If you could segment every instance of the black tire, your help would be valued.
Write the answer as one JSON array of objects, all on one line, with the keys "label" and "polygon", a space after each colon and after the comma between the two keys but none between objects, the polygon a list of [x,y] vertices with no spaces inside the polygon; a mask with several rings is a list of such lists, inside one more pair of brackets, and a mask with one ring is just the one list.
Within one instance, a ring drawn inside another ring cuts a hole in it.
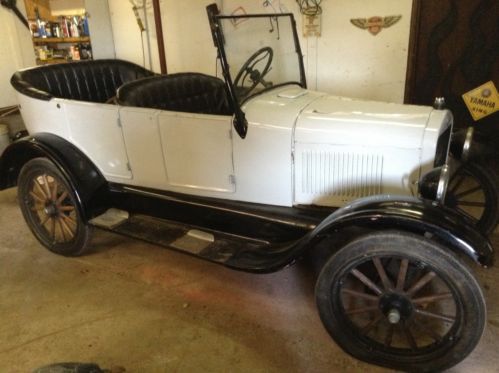
[{"label": "black tire", "polygon": [[33,234],[41,244],[54,253],[66,256],[78,256],[83,254],[87,249],[91,236],[91,227],[83,221],[79,210],[75,193],[69,183],[54,164],[46,158],[35,158],[26,163],[21,170],[18,179],[18,199],[24,218]]},{"label": "black tire", "polygon": [[[449,368],[464,359],[477,345],[483,333],[486,319],[486,308],[483,294],[478,283],[468,268],[454,255],[435,243],[422,237],[400,232],[383,232],[366,235],[348,244],[331,257],[320,273],[316,286],[316,297],[319,313],[325,328],[341,348],[354,357],[370,363],[404,371],[439,371]],[[365,284],[370,282],[380,293]],[[368,281],[358,278],[365,275]],[[384,271],[377,269],[376,265],[380,266]]]},{"label": "black tire", "polygon": [[497,225],[499,220],[499,196],[498,192],[499,184],[497,176],[494,170],[485,167],[475,162],[469,162],[461,165],[452,176],[450,180],[446,197],[445,205],[458,211],[468,216],[476,222],[476,226],[483,234],[488,235],[492,233]]}]

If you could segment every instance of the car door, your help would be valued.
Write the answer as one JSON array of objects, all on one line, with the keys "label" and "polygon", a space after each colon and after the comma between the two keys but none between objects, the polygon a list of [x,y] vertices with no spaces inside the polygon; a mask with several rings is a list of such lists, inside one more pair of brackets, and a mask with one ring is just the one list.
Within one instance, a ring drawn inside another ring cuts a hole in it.
[{"label": "car door", "polygon": [[63,105],[68,127],[69,137],[73,143],[89,157],[97,166],[107,180],[117,182],[125,182],[132,178],[122,132],[120,127],[119,118],[119,108],[115,105],[111,105],[78,101],[64,100]]},{"label": "car door", "polygon": [[178,191],[193,194],[198,190],[205,195],[209,192],[220,193],[235,193],[235,182],[233,160],[232,137],[232,118],[228,116],[197,114],[162,111],[158,116],[159,129],[163,150],[164,161],[168,182],[171,187]]}]

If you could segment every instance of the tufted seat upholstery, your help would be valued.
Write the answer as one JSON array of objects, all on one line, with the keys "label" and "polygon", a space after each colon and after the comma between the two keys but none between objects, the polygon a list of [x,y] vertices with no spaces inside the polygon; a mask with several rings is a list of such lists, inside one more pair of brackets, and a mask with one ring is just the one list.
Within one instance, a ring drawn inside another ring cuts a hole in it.
[{"label": "tufted seat upholstery", "polygon": [[119,88],[117,98],[120,105],[151,108],[163,110],[209,114],[230,115],[232,112],[228,102],[224,82],[218,78],[198,73],[180,73],[176,74],[157,76],[145,78],[128,83]]},{"label": "tufted seat upholstery", "polygon": [[68,99],[103,103],[116,95],[116,90],[125,83],[138,79],[154,75],[154,73],[135,64],[121,60],[94,60],[42,66],[19,71],[12,76],[11,83],[16,90],[31,97],[44,100],[49,100],[53,97]]}]

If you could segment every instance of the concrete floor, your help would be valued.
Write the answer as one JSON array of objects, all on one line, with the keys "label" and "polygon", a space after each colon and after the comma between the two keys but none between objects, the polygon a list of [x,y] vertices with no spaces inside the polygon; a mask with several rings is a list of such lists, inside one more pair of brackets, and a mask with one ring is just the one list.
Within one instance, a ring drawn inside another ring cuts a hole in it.
[{"label": "concrete floor", "polygon": [[[254,275],[236,272],[186,255],[105,232],[97,231],[93,243],[93,252],[85,257],[68,259],[55,255],[42,248],[30,233],[17,206],[15,188],[0,193],[0,372],[28,372],[48,363],[69,361],[94,362],[103,367],[123,366],[129,372],[383,372],[387,371],[360,362],[343,353],[325,332],[316,312],[313,295],[314,272],[304,263],[271,275]],[[496,287],[499,282],[499,267],[487,270],[476,269],[488,301],[488,326],[480,346],[452,372],[499,372],[499,304]],[[493,239],[499,248],[499,233]]]}]

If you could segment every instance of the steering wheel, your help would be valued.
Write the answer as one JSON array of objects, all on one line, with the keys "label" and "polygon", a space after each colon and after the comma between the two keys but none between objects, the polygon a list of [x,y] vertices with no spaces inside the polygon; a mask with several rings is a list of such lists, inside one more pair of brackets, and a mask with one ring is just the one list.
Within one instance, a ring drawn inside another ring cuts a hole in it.
[{"label": "steering wheel", "polygon": [[[259,83],[266,87],[271,87],[273,83],[264,81],[265,76],[271,69],[271,65],[273,58],[273,50],[269,47],[263,47],[253,54],[242,66],[235,79],[234,87],[246,95],[254,89]],[[262,61],[266,62],[261,73],[255,66]],[[250,84],[249,87],[244,87],[247,80]]]}]

